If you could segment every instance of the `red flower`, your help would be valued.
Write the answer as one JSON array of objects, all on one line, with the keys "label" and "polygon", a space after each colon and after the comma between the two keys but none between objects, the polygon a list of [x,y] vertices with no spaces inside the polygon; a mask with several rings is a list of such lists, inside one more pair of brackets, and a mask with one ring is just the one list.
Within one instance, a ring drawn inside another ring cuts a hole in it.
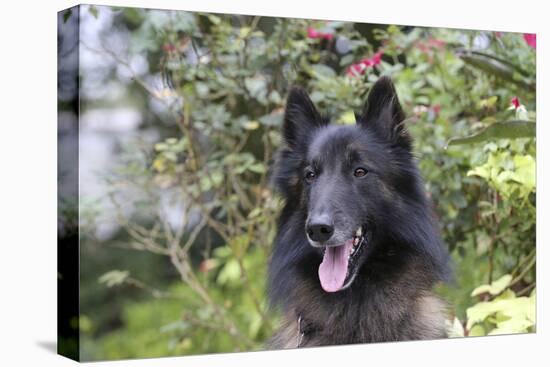
[{"label": "red flower", "polygon": [[383,53],[382,51],[378,51],[378,52],[374,54],[370,60],[371,61],[371,65],[379,65],[381,62],[381,60]]},{"label": "red flower", "polygon": [[370,58],[363,58],[365,59],[361,59],[358,64],[355,65],[362,65],[366,67],[368,67],[372,66],[372,62]]},{"label": "red flower", "polygon": [[536,49],[536,34],[534,34],[524,33],[523,36],[524,39],[528,45],[535,49]]},{"label": "red flower", "polygon": [[350,65],[347,70],[346,73],[347,76],[353,76],[351,77],[362,75],[366,69],[367,68],[364,64],[360,62],[360,63]]},{"label": "red flower", "polygon": [[494,35],[496,38],[500,38],[502,36],[503,32],[497,31],[496,32],[495,30]]},{"label": "red flower", "polygon": [[432,106],[434,113],[437,117],[440,113],[441,109],[441,105],[440,104],[436,104]]},{"label": "red flower", "polygon": [[314,28],[310,27],[308,27],[307,30],[307,34],[308,38],[318,38],[319,34],[318,33]]},{"label": "red flower", "polygon": [[313,39],[324,39],[329,40],[333,39],[333,34],[326,32],[318,31],[316,30],[312,27],[308,27],[307,30],[307,37]]},{"label": "red flower", "polygon": [[521,104],[519,98],[517,97],[513,97],[511,100],[511,105],[516,109],[518,109],[519,108]]},{"label": "red flower", "polygon": [[420,40],[415,43],[415,47],[419,49],[422,53],[428,53],[436,49],[442,49],[446,44],[447,43],[443,40],[437,39],[432,37],[424,41]]},{"label": "red flower", "polygon": [[415,47],[419,49],[422,53],[427,53],[429,49],[429,48],[424,42],[420,41],[419,41],[415,43]]},{"label": "red flower", "polygon": [[438,39],[434,38],[430,38],[429,40],[428,38],[428,46],[429,44],[432,48],[436,48],[440,49],[443,48],[446,44],[447,43],[443,40]]},{"label": "red flower", "polygon": [[358,63],[350,65],[346,71],[346,75],[351,76],[358,76],[364,74],[367,68],[375,66],[380,64],[383,53],[382,51],[379,51],[369,58],[365,58],[361,59]]},{"label": "red flower", "polygon": [[163,51],[167,53],[174,52],[176,49],[175,45],[171,43],[164,43],[161,47]]}]

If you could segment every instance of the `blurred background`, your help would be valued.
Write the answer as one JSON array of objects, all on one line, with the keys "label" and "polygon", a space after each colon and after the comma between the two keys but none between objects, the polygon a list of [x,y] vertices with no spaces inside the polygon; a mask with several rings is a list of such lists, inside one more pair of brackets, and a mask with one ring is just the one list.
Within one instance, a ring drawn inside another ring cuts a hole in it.
[{"label": "blurred background", "polygon": [[[268,308],[265,291],[267,264],[281,200],[269,186],[269,169],[281,141],[280,130],[286,93],[293,84],[305,87],[320,110],[331,115],[335,123],[354,124],[354,111],[359,111],[371,85],[381,74],[393,77],[415,142],[415,153],[455,267],[455,281],[437,288],[450,305],[448,330],[452,337],[531,332],[535,330],[535,195],[535,75],[536,36],[531,34],[457,30],[296,19],[95,6],[81,6],[59,13],[59,161],[72,162],[78,157],[80,186],[63,185],[70,193],[59,196],[60,236],[74,236],[80,226],[80,315],[67,326],[80,334],[80,351],[82,360],[137,358],[219,352],[260,350],[279,324],[277,312]],[[76,182],[69,169],[60,173],[60,182]],[[65,197],[78,194],[80,206]],[[79,28],[79,34],[61,31],[68,27]],[[78,71],[78,78],[65,77]]]}]

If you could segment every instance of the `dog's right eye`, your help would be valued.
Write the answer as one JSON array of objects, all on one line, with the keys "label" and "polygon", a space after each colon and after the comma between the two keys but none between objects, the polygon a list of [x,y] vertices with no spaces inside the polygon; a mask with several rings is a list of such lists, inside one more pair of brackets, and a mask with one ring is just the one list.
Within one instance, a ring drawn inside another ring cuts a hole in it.
[{"label": "dog's right eye", "polygon": [[311,171],[313,170],[307,170],[305,174],[305,178],[306,182],[311,183],[315,178],[316,177],[315,172]]},{"label": "dog's right eye", "polygon": [[367,173],[368,172],[365,168],[359,167],[354,172],[354,176],[358,178],[364,177]]}]

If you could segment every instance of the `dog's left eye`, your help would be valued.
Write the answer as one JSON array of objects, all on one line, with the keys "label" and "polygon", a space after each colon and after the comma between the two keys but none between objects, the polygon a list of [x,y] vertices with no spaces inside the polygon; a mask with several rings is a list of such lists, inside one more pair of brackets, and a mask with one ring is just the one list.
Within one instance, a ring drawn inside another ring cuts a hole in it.
[{"label": "dog's left eye", "polygon": [[316,175],[312,170],[307,170],[305,174],[305,178],[306,182],[310,183],[315,179]]},{"label": "dog's left eye", "polygon": [[354,174],[355,177],[364,177],[367,173],[368,171],[364,168],[360,167],[355,169]]}]

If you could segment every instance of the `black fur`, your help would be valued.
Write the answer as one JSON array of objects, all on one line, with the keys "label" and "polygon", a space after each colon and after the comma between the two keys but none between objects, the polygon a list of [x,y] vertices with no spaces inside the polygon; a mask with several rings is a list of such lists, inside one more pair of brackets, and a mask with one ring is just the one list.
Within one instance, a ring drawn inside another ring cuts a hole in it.
[{"label": "black fur", "polygon": [[[441,242],[436,223],[411,151],[412,139],[403,125],[404,115],[392,82],[383,76],[372,88],[356,125],[333,125],[319,114],[305,91],[297,88],[291,89],[287,102],[283,131],[285,145],[279,152],[273,175],[274,186],[286,201],[280,217],[269,272],[270,302],[284,313],[284,324],[271,342],[273,348],[422,339],[445,337],[444,314],[441,302],[431,293],[434,284],[449,277],[448,256]],[[318,271],[323,255],[323,246],[337,245],[353,234],[358,225],[368,229],[369,240],[363,252],[359,255],[357,276],[348,288],[332,293],[325,292],[320,284]],[[334,236],[317,247],[312,246],[306,233],[306,225],[317,212],[329,216],[334,226]],[[367,174],[360,178],[353,175],[357,167],[366,168]],[[315,176],[309,182],[305,175],[311,170]]]}]

